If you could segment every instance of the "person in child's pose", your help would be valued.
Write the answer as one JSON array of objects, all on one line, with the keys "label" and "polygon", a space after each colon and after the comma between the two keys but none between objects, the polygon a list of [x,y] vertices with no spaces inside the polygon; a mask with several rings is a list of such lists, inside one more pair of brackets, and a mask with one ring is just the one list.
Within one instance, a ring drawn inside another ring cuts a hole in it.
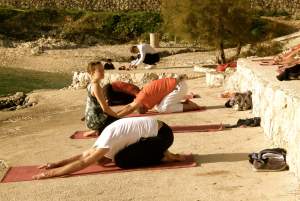
[{"label": "person in child's pose", "polygon": [[167,150],[173,143],[174,138],[172,130],[167,124],[149,117],[137,117],[135,118],[127,118],[121,119],[111,124],[104,129],[92,147],[81,154],[72,157],[61,161],[40,166],[39,169],[46,169],[41,173],[33,176],[33,179],[42,179],[66,175],[79,171],[93,164],[105,164],[113,160],[118,167],[128,169],[156,165],[165,162],[182,161],[186,158],[182,155],[174,154]]},{"label": "person in child's pose", "polygon": [[187,84],[185,80],[187,76],[185,75],[181,75],[176,78],[163,78],[156,80],[152,81],[145,85],[141,91],[137,95],[133,102],[123,107],[118,113],[119,116],[125,116],[132,113],[136,110],[142,114],[147,112],[148,110],[153,109],[160,113],[171,113],[198,110],[202,108],[192,101],[186,99],[187,97],[187,93],[188,89]]}]

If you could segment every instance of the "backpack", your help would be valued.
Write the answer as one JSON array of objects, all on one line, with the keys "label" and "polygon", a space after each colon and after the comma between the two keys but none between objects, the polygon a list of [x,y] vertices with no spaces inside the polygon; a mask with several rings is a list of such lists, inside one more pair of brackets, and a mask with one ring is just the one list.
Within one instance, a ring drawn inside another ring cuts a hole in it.
[{"label": "backpack", "polygon": [[248,155],[250,164],[254,165],[253,166],[253,170],[256,171],[280,171],[288,169],[288,166],[286,162],[286,155],[287,153],[285,149],[279,148],[275,148],[273,149],[265,149],[261,151],[258,153],[252,153]]},{"label": "backpack", "polygon": [[228,100],[225,104],[225,107],[229,108],[233,108],[238,111],[243,111],[247,110],[252,109],[252,92],[250,91],[248,91],[244,93],[235,93],[233,97]]}]

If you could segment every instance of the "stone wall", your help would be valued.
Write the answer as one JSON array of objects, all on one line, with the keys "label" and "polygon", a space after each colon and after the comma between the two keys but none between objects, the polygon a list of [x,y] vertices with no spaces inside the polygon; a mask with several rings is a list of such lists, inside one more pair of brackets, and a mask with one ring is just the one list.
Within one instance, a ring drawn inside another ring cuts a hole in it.
[{"label": "stone wall", "polygon": [[287,12],[291,14],[296,14],[300,9],[300,0],[250,0],[253,6],[258,7],[266,11],[283,11]]},{"label": "stone wall", "polygon": [[[194,79],[204,77],[205,75],[204,73],[194,72],[190,72],[186,73],[182,71],[173,72],[169,71],[150,71],[146,72],[138,71],[113,71],[111,72],[106,72],[105,74],[105,78],[103,79],[101,84],[104,85],[108,83],[111,83],[115,81],[122,81],[132,83],[140,87],[140,88],[151,81],[154,80],[167,77],[176,77],[181,74],[186,74],[189,80],[190,79]],[[73,74],[72,83],[69,87],[69,89],[82,89],[87,87],[87,86],[90,82],[90,76],[85,72],[74,72]]]},{"label": "stone wall", "polygon": [[[159,11],[160,9],[161,0],[92,0],[31,0],[0,0],[0,6],[11,6],[19,8],[47,8],[70,9],[79,9],[97,11],[125,11],[129,10],[138,11]],[[254,6],[262,8],[263,10],[278,11],[285,11],[294,14],[300,9],[300,0],[249,0]]]},{"label": "stone wall", "polygon": [[78,9],[96,11],[125,11],[129,10],[134,11],[158,11],[160,8],[160,0],[0,0],[0,6],[12,6],[18,8],[47,8],[70,9]]},{"label": "stone wall", "polygon": [[261,125],[264,130],[265,135],[274,142],[274,147],[281,147],[286,149],[288,153],[288,162],[292,171],[296,173],[297,177],[300,178],[300,98],[300,81],[280,82],[276,78],[277,73],[276,70],[276,66],[261,66],[257,63],[246,59],[239,59],[238,64],[237,71],[227,84],[226,87],[240,91],[252,90],[253,108],[253,115],[261,117],[262,119]]}]

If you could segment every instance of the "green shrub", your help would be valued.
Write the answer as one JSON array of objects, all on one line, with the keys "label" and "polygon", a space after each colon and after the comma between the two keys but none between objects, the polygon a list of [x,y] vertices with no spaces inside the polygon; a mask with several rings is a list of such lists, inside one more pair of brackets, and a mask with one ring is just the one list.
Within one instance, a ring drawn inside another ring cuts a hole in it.
[{"label": "green shrub", "polygon": [[270,42],[260,43],[255,44],[250,46],[249,50],[246,50],[248,51],[242,53],[241,56],[244,57],[254,56],[263,57],[272,56],[281,53],[283,50],[283,43],[279,42],[271,41]]},{"label": "green shrub", "polygon": [[54,37],[60,37],[74,42],[81,43],[87,38],[91,36],[99,41],[103,41],[105,43],[122,43],[137,39],[143,35],[160,29],[161,19],[160,14],[156,12],[123,12],[119,13],[111,12],[91,12],[87,11],[65,10],[44,9],[40,10],[19,10],[7,8],[0,8],[0,34],[2,34],[16,39],[27,40],[34,40],[44,35],[53,34],[55,31]]}]

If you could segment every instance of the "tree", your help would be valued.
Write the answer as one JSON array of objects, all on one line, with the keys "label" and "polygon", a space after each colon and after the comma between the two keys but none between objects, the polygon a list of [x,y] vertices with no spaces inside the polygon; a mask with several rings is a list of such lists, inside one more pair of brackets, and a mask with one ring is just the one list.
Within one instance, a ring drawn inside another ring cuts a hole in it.
[{"label": "tree", "polygon": [[218,57],[221,63],[226,63],[226,57],[224,51],[226,44],[233,44],[237,47],[236,57],[238,57],[240,53],[242,45],[251,41],[252,39],[251,34],[252,24],[254,17],[251,7],[250,1],[246,0],[162,0],[162,15],[164,19],[166,29],[187,39],[194,40],[207,40],[209,44],[214,45],[217,49],[219,53]]}]

